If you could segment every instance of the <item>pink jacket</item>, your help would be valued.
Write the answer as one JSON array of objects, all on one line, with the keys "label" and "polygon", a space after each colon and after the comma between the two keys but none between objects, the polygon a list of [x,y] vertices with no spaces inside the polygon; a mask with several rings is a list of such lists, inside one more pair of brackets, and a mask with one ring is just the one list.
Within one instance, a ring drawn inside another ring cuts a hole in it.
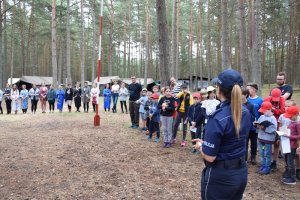
[{"label": "pink jacket", "polygon": [[297,141],[299,141],[300,143],[300,122],[294,122],[292,121],[289,126],[288,126],[291,131],[290,139],[291,147],[292,148],[296,149],[298,146]]}]

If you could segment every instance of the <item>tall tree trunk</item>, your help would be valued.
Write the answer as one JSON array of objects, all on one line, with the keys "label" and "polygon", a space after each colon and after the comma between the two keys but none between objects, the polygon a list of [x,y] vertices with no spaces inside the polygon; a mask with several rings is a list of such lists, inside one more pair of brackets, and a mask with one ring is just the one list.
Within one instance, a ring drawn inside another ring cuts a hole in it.
[{"label": "tall tree trunk", "polygon": [[206,54],[207,74],[208,81],[210,84],[211,76],[211,7],[210,3],[211,5],[211,0],[208,0],[207,3],[207,24],[208,28],[207,32],[208,30],[207,37],[208,37],[207,40],[207,50]]},{"label": "tall tree trunk", "polygon": [[[251,41],[252,45],[251,54],[252,77],[252,81],[258,84],[258,88],[261,88],[262,83],[261,78],[262,71],[261,66],[261,40],[260,13],[260,5],[261,1],[259,0],[253,0],[252,9],[251,11],[252,15],[252,37]],[[260,95],[260,90],[259,93]]]},{"label": "tall tree trunk", "polygon": [[171,53],[172,51],[171,58],[171,76],[175,77],[176,74],[175,74],[177,62],[176,58],[177,50],[178,46],[177,45],[176,34],[177,36],[177,26],[176,28],[177,22],[177,8],[178,0],[173,0],[173,4],[172,21],[172,45]]},{"label": "tall tree trunk", "polygon": [[0,0],[0,88],[3,88],[4,80],[4,59],[3,42],[3,20],[4,10],[2,6],[2,2]]},{"label": "tall tree trunk", "polygon": [[[12,26],[11,37],[11,58],[10,62],[11,60],[10,67],[10,83],[8,84],[12,85],[12,80],[14,77],[14,54],[15,54],[14,50],[15,46],[14,48],[15,38],[15,25],[17,20],[16,19],[16,8],[14,5],[13,10]],[[15,6],[16,2],[16,1],[14,0],[13,2]]]},{"label": "tall tree trunk", "polygon": [[80,34],[81,32],[80,51],[80,58],[81,74],[81,83],[82,87],[84,85],[85,77],[85,50],[84,45],[85,47],[84,42],[85,37],[84,34],[84,12],[83,10],[84,0],[81,0],[81,4],[80,8],[81,12],[81,29]]},{"label": "tall tree trunk", "polygon": [[159,39],[158,41],[159,45],[159,49],[160,69],[160,74],[161,86],[164,87],[168,85],[169,77],[170,79],[169,72],[169,46],[167,17],[166,16],[166,9],[165,0],[156,0],[157,23],[158,27]]},{"label": "tall tree trunk", "polygon": [[175,61],[176,59],[175,74],[175,78],[178,79],[179,69],[179,51],[180,35],[180,15],[181,17],[180,12],[181,14],[180,10],[181,6],[180,8],[180,1],[178,1],[177,10],[177,15],[176,19],[177,17],[176,28],[176,42],[177,46],[176,51],[176,56]]},{"label": "tall tree trunk", "polygon": [[70,0],[67,0],[67,5],[66,22],[66,58],[67,74],[67,82],[68,84],[72,83],[71,70],[71,60],[70,47],[71,43],[70,38]]},{"label": "tall tree trunk", "polygon": [[127,14],[125,14],[124,26],[123,33],[124,51],[123,49],[123,77],[126,77],[127,72],[126,69],[127,59],[126,61],[127,57]]},{"label": "tall tree trunk", "polygon": [[93,0],[93,4],[91,9],[92,15],[93,31],[93,36],[91,37],[93,37],[92,41],[93,39],[92,48],[93,46],[92,55],[92,80],[94,80],[96,76],[95,75],[95,69],[96,53],[96,14],[95,12],[96,4],[95,0]]},{"label": "tall tree trunk", "polygon": [[51,23],[52,21],[51,31],[52,43],[51,47],[52,51],[52,69],[53,85],[56,86],[57,86],[57,57],[56,40],[56,0],[52,0],[52,18]]},{"label": "tall tree trunk", "polygon": [[113,0],[110,0],[110,21],[109,38],[109,76],[112,76],[113,72],[113,57],[114,47],[113,42],[114,26],[114,9]]},{"label": "tall tree trunk", "polygon": [[148,72],[150,52],[149,53],[150,48],[149,45],[150,25],[150,15],[149,6],[149,2],[150,1],[146,0],[145,11],[146,17],[145,15],[146,21],[146,31],[145,35],[146,51],[144,74],[144,87],[147,88],[147,84]]},{"label": "tall tree trunk", "polygon": [[194,90],[193,85],[193,0],[190,0],[190,16],[189,33],[189,49],[188,53],[189,57],[188,59],[189,67],[189,86],[191,91]]},{"label": "tall tree trunk", "polygon": [[203,74],[203,70],[202,53],[203,55],[202,49],[203,51],[202,45],[203,47],[202,42],[202,38],[203,40],[202,35],[202,3],[200,0],[198,10],[198,41],[197,49],[198,48],[197,50],[199,58],[198,57],[199,61],[198,60],[199,68],[199,73],[200,77],[201,87],[202,89]]},{"label": "tall tree trunk", "polygon": [[[3,52],[4,56],[3,62],[4,64],[3,73],[4,81],[6,82],[8,77],[7,54],[8,54],[7,41],[7,19],[6,21],[7,14],[8,13],[4,12],[3,19],[3,40],[4,54]],[[5,11],[6,10],[7,0],[3,0],[3,11]]]},{"label": "tall tree trunk", "polygon": [[[22,18],[18,20],[19,22],[20,35],[21,49],[21,57],[20,61],[22,69],[22,75],[25,75],[26,71],[25,57],[25,27],[24,29],[26,17],[25,11],[26,13],[25,6],[25,2],[23,2],[23,9],[20,2],[18,7],[20,11],[20,14],[23,17],[19,17]],[[23,11],[22,13],[21,11],[22,9]]]},{"label": "tall tree trunk", "polygon": [[[222,12],[221,8],[221,4],[219,3],[217,6],[217,13],[218,11],[217,18],[217,30],[216,34],[217,36],[216,41],[217,53],[216,58],[217,56],[216,68],[222,70],[220,71],[224,70],[222,68],[222,17],[221,12]],[[224,49],[224,46],[223,47]]]},{"label": "tall tree trunk", "polygon": [[231,68],[230,59],[229,39],[228,34],[229,27],[228,24],[228,10],[227,1],[229,0],[221,0],[221,6],[222,24],[222,48],[223,46],[222,55],[222,70],[226,69],[227,68]]},{"label": "tall tree trunk", "polygon": [[61,83],[59,84],[63,83],[62,79],[62,75],[63,61],[63,43],[64,45],[63,41],[60,41],[59,45],[59,49],[58,64],[58,83]]},{"label": "tall tree trunk", "polygon": [[244,81],[244,85],[247,85],[248,81],[248,77],[247,54],[246,33],[245,18],[245,4],[244,0],[239,0],[238,2],[239,8],[240,26],[239,35],[240,53],[240,61],[241,73],[243,77]]}]

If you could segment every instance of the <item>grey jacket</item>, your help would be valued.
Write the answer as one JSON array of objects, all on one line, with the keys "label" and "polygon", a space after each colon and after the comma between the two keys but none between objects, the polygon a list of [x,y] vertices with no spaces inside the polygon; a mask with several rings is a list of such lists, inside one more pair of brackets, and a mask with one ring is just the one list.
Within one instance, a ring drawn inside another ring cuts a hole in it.
[{"label": "grey jacket", "polygon": [[85,86],[87,87],[83,87],[82,90],[82,99],[83,103],[86,103],[90,101],[90,97],[91,91],[89,86]]},{"label": "grey jacket", "polygon": [[276,132],[277,128],[277,121],[275,117],[273,116],[269,116],[261,115],[257,121],[259,123],[266,121],[268,121],[272,123],[272,125],[268,126],[265,130],[259,129],[258,132],[258,139],[261,140],[273,142],[275,141]]}]

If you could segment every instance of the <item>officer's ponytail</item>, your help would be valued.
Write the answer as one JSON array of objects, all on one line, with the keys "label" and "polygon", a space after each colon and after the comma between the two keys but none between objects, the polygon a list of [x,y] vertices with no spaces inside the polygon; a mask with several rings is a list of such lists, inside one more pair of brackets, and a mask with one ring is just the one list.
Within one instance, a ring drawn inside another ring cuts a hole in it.
[{"label": "officer's ponytail", "polygon": [[238,84],[234,85],[231,91],[231,109],[233,122],[234,124],[237,137],[239,137],[240,126],[241,122],[242,114],[242,93],[241,88]]},{"label": "officer's ponytail", "polygon": [[239,137],[239,133],[242,115],[242,91],[240,86],[236,84],[231,88],[233,89],[226,89],[221,87],[223,86],[219,85],[219,89],[225,97],[227,100],[231,101],[231,109],[232,117],[236,133],[237,137]]}]

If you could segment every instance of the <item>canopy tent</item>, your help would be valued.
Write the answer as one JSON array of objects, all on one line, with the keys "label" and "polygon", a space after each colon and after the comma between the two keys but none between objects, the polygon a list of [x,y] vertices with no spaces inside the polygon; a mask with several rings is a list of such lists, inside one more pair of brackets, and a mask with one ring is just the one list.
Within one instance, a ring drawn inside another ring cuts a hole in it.
[{"label": "canopy tent", "polygon": [[[32,86],[32,84],[36,84],[38,86],[45,84],[46,86],[50,86],[52,84],[53,80],[53,78],[51,77],[32,76],[23,76],[20,78],[13,78],[12,80],[12,84],[16,84],[18,88],[22,88],[20,87],[25,84],[27,89],[30,89]],[[10,85],[10,79],[9,77],[8,82]]]}]

